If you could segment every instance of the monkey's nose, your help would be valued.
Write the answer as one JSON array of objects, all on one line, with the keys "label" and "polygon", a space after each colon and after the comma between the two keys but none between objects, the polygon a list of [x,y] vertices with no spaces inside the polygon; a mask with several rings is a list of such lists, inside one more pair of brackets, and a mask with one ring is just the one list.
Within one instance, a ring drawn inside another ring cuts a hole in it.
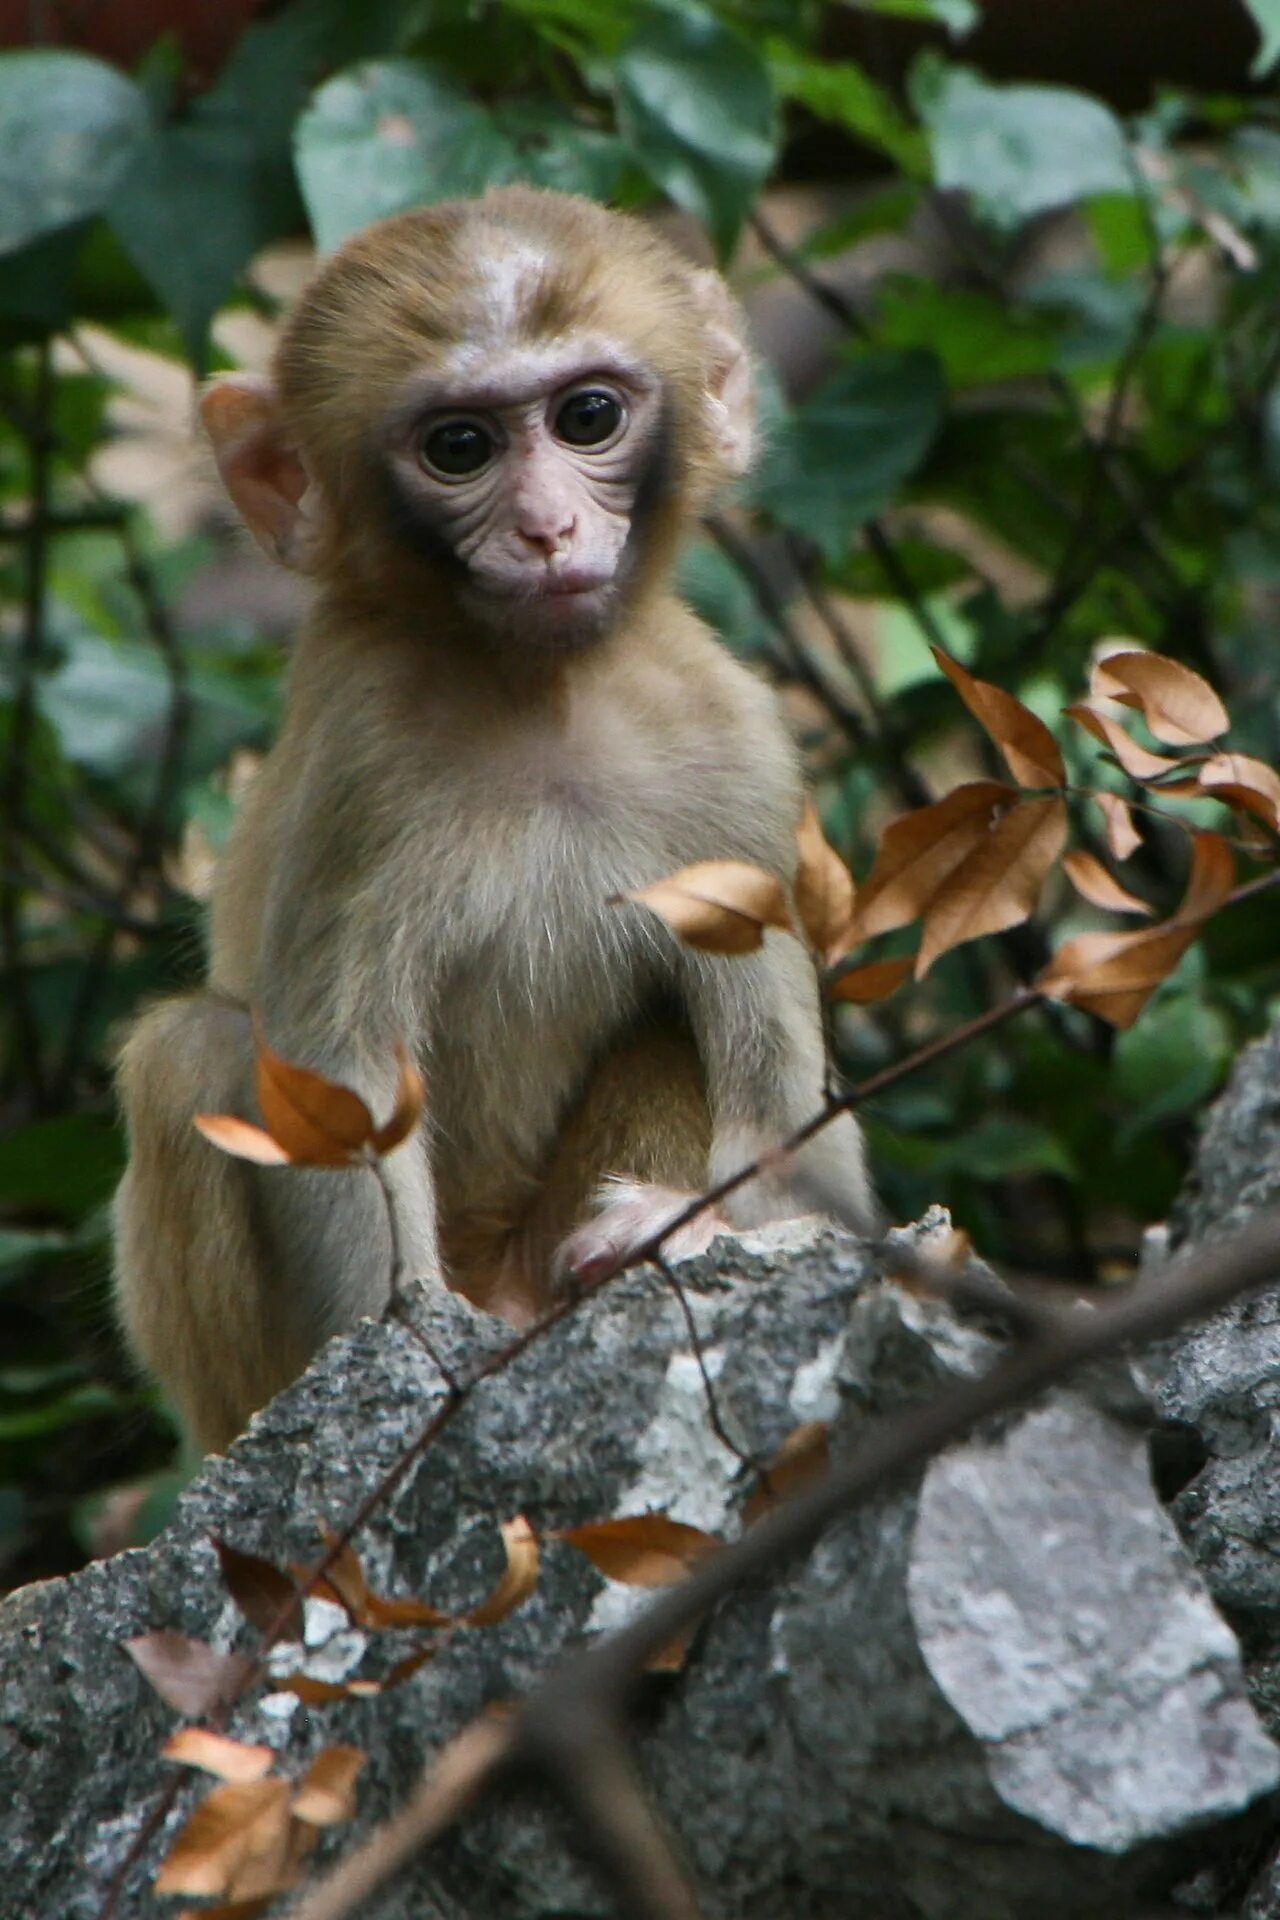
[{"label": "monkey's nose", "polygon": [[517,526],[516,531],[521,540],[541,556],[550,557],[568,545],[576,530],[576,517],[572,517],[560,528]]}]

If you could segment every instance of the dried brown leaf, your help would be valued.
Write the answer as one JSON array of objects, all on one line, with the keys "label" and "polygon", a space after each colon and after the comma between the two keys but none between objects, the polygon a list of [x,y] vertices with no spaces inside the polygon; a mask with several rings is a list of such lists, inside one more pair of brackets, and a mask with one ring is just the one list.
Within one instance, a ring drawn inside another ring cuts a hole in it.
[{"label": "dried brown leaf", "polygon": [[294,1818],[316,1827],[327,1827],[339,1824],[353,1817],[356,1809],[355,1782],[368,1757],[364,1750],[350,1745],[335,1744],[322,1749],[316,1756],[294,1793],[290,1809]]},{"label": "dried brown leaf", "polygon": [[611,897],[610,904],[631,900],[657,914],[689,946],[720,954],[737,954],[759,949],[768,926],[789,932],[792,925],[782,884],[776,876],[753,864],[734,860],[698,862],[644,887]]},{"label": "dried brown leaf", "polygon": [[378,1155],[387,1153],[406,1140],[417,1125],[422,1113],[425,1099],[425,1086],[422,1074],[410,1060],[403,1047],[397,1046],[398,1079],[392,1113],[386,1122],[374,1131],[371,1143]]},{"label": "dried brown leaf", "polygon": [[827,956],[839,950],[853,915],[854,885],[850,870],[824,836],[817,810],[807,801],[797,835],[799,856],[794,891],[797,917],[811,946],[820,955]]},{"label": "dried brown leaf", "polygon": [[1132,1026],[1156,987],[1167,977],[1195,939],[1198,927],[1167,922],[1132,933],[1091,933],[1074,937],[1057,950],[1034,984],[1049,997],[1081,1006],[1120,1030]]},{"label": "dried brown leaf", "polygon": [[1121,886],[1101,863],[1087,851],[1072,851],[1064,856],[1063,867],[1076,890],[1092,904],[1111,911],[1149,915],[1154,911],[1150,905]]},{"label": "dried brown leaf", "polygon": [[167,1854],[154,1882],[154,1892],[206,1895],[231,1894],[244,1899],[271,1894],[293,1883],[289,1872],[290,1846],[289,1782],[280,1778],[217,1786],[196,1807]]},{"label": "dried brown leaf", "polygon": [[437,1646],[425,1646],[418,1649],[399,1660],[388,1670],[381,1684],[385,1691],[402,1684],[410,1678],[435,1656],[438,1650]]},{"label": "dried brown leaf", "polygon": [[1002,931],[1027,919],[1035,908],[1043,883],[1065,845],[1068,827],[1066,802],[1058,796],[1025,801],[1000,818],[941,885],[927,911],[915,967],[916,979],[923,978],[938,957],[957,946],[982,935]]},{"label": "dried brown leaf", "polygon": [[698,1623],[694,1623],[668,1642],[646,1661],[644,1671],[652,1673],[676,1673],[682,1671],[686,1663],[691,1646],[698,1630]]},{"label": "dried brown leaf", "polygon": [[258,1101],[267,1130],[296,1164],[326,1166],[349,1165],[373,1139],[373,1122],[365,1102],[353,1091],[275,1053],[267,1043],[259,1024],[255,1024],[256,1048],[256,1088]]},{"label": "dried brown leaf", "polygon": [[963,784],[939,801],[896,818],[884,831],[871,873],[857,894],[850,938],[859,942],[906,925],[925,911],[943,883],[974,846],[986,836],[994,820],[1016,801],[1015,790],[1002,783],[982,781]]},{"label": "dried brown leaf", "polygon": [[994,684],[978,679],[936,646],[931,649],[938,664],[960,694],[966,706],[997,745],[1015,781],[1022,787],[1049,787],[1065,785],[1066,773],[1061,753],[1049,728],[1019,700]]},{"label": "dried brown leaf", "polygon": [[636,1586],[655,1587],[673,1584],[686,1577],[695,1565],[723,1544],[718,1538],[698,1528],[674,1520],[659,1511],[596,1522],[562,1530],[556,1536],[583,1552],[597,1569],[609,1579]]},{"label": "dried brown leaf", "polygon": [[767,1464],[743,1509],[744,1524],[749,1525],[794,1490],[825,1473],[830,1465],[828,1424],[821,1421],[808,1421],[793,1429]]},{"label": "dried brown leaf", "polygon": [[203,1728],[189,1727],[177,1731],[161,1750],[161,1757],[208,1772],[228,1782],[247,1783],[257,1781],[269,1773],[278,1756],[270,1746],[246,1744]]},{"label": "dried brown leaf", "polygon": [[249,1670],[250,1663],[242,1654],[220,1653],[206,1643],[166,1627],[120,1643],[152,1687],[176,1711],[192,1719],[203,1715],[233,1695]]},{"label": "dried brown leaf", "polygon": [[1108,849],[1117,860],[1126,861],[1141,844],[1141,836],[1135,825],[1132,812],[1127,802],[1121,796],[1102,790],[1096,790],[1091,795],[1103,814]]},{"label": "dried brown leaf", "polygon": [[1273,830],[1280,830],[1280,776],[1270,766],[1252,757],[1234,753],[1227,753],[1212,758],[1200,767],[1198,778],[1200,788],[1210,797],[1243,809],[1260,819]]},{"label": "dried brown leaf", "polygon": [[[455,1616],[412,1597],[389,1599],[378,1595],[369,1585],[359,1558],[350,1542],[344,1542],[326,1574],[311,1590],[318,1598],[328,1600],[344,1608],[354,1624],[373,1629],[416,1626],[445,1627],[455,1623]],[[320,1530],[327,1550],[335,1547],[338,1535],[322,1523]],[[306,1568],[296,1567],[291,1570],[305,1580],[309,1576]]]},{"label": "dried brown leaf", "polygon": [[824,987],[825,997],[830,1001],[862,1005],[883,1001],[892,995],[911,975],[915,961],[914,953],[864,964],[845,972]]},{"label": "dried brown leaf", "polygon": [[1183,899],[1173,918],[1173,924],[1199,927],[1225,904],[1235,884],[1236,870],[1235,856],[1228,841],[1220,834],[1199,830],[1191,834],[1192,859]]},{"label": "dried brown leaf", "polygon": [[1082,1007],[1121,1029],[1132,1026],[1156,987],[1167,977],[1195,939],[1205,921],[1225,903],[1234,886],[1235,862],[1230,846],[1220,835],[1199,831],[1192,836],[1192,861],[1183,901],[1170,921],[1130,934],[1086,934],[1069,941],[1059,948],[1034,984],[1047,995]]},{"label": "dried brown leaf", "polygon": [[1127,651],[1109,654],[1096,664],[1091,675],[1090,690],[1094,697],[1108,697],[1140,710],[1151,733],[1165,744],[1180,746],[1202,744],[1228,731],[1230,719],[1219,696],[1203,677],[1181,663],[1147,651]]},{"label": "dried brown leaf", "polygon": [[[285,1608],[297,1600],[297,1589],[289,1575],[265,1559],[238,1549],[216,1536],[210,1536],[218,1558],[223,1579],[232,1598],[248,1621],[264,1633],[274,1628]],[[279,1637],[286,1640],[298,1638],[297,1615]]]},{"label": "dried brown leaf", "polygon": [[539,1547],[537,1535],[523,1516],[517,1516],[500,1527],[507,1562],[506,1569],[488,1596],[465,1617],[465,1624],[474,1627],[491,1626],[504,1619],[528,1598],[536,1586],[539,1572]]},{"label": "dried brown leaf", "polygon": [[199,1113],[193,1117],[193,1125],[210,1143],[231,1155],[263,1165],[282,1166],[290,1163],[290,1156],[264,1129],[230,1115]]},{"label": "dried brown leaf", "polygon": [[1065,707],[1064,713],[1075,720],[1096,738],[1105,744],[1124,772],[1137,781],[1148,781],[1163,773],[1171,772],[1181,765],[1180,761],[1156,754],[1137,744],[1117,721],[1084,701]]},{"label": "dried brown leaf", "polygon": [[220,1902],[216,1905],[185,1909],[177,1916],[177,1920],[255,1920],[267,1910],[274,1898],[272,1894],[245,1901]]}]

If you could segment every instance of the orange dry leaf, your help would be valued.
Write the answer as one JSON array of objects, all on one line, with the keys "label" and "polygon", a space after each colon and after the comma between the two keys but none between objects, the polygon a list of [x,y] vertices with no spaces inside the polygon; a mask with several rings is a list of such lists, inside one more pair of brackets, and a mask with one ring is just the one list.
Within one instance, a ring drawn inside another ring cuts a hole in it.
[{"label": "orange dry leaf", "polygon": [[1146,781],[1177,768],[1182,763],[1175,759],[1153,753],[1137,744],[1117,721],[1099,711],[1086,701],[1064,707],[1064,713],[1074,719],[1096,738],[1106,745],[1125,773],[1135,780]]},{"label": "orange dry leaf", "polygon": [[275,1751],[270,1746],[246,1744],[203,1728],[189,1727],[177,1731],[161,1750],[161,1757],[211,1773],[228,1782],[244,1783],[257,1781],[269,1773],[276,1759]]},{"label": "orange dry leaf", "polygon": [[941,800],[897,818],[886,828],[870,874],[857,895],[849,940],[859,942],[906,925],[924,912],[945,880],[1016,799],[1014,790],[1000,782],[982,781],[961,785]]},{"label": "orange dry leaf", "polygon": [[916,955],[909,954],[865,964],[840,974],[838,978],[825,985],[824,992],[828,1000],[861,1005],[883,1001],[892,995],[912,973]]},{"label": "orange dry leaf", "polygon": [[361,1163],[370,1153],[382,1155],[403,1142],[420,1118],[424,1095],[423,1079],[402,1048],[397,1047],[398,1080],[392,1114],[383,1126],[376,1127],[366,1104],[355,1092],[273,1052],[256,1024],[256,1090],[266,1129],[228,1115],[199,1114],[193,1119],[198,1132],[225,1152],[265,1165],[348,1166]]},{"label": "orange dry leaf", "polygon": [[[345,1542],[324,1576],[311,1590],[315,1596],[341,1606],[346,1610],[353,1624],[372,1629],[421,1626],[437,1628],[455,1624],[455,1616],[412,1597],[390,1599],[380,1596],[370,1588],[359,1557],[350,1543]],[[327,1550],[336,1544],[338,1535],[322,1523],[320,1531]],[[296,1567],[291,1570],[305,1582],[309,1576],[306,1568]]]},{"label": "orange dry leaf", "polygon": [[1210,797],[1252,813],[1273,830],[1280,830],[1280,777],[1271,767],[1253,757],[1227,752],[1213,758],[1200,767],[1198,778],[1200,788]]},{"label": "orange dry leaf", "polygon": [[828,1424],[820,1421],[808,1421],[792,1430],[765,1468],[756,1487],[744,1505],[743,1520],[749,1525],[791,1492],[827,1471],[830,1463]]},{"label": "orange dry leaf", "polygon": [[1230,848],[1220,835],[1198,832],[1192,836],[1192,863],[1183,901],[1171,920],[1133,933],[1085,934],[1067,942],[1056,952],[1035,983],[1042,993],[1089,1010],[1122,1030],[1134,1024],[1154,989],[1167,977],[1195,939],[1205,921],[1226,902],[1234,882],[1234,859]]},{"label": "orange dry leaf", "polygon": [[539,1546],[537,1536],[524,1516],[517,1516],[510,1521],[503,1523],[500,1529],[507,1560],[506,1569],[488,1596],[464,1618],[464,1624],[474,1627],[490,1626],[504,1619],[528,1598],[536,1586],[539,1572]]},{"label": "orange dry leaf", "polygon": [[1154,911],[1150,905],[1121,886],[1094,856],[1084,851],[1073,851],[1064,856],[1063,867],[1076,890],[1090,903],[1111,911],[1149,915]]},{"label": "orange dry leaf", "polygon": [[1020,701],[996,685],[977,678],[935,646],[931,650],[939,666],[956,687],[965,704],[999,748],[1015,781],[1022,787],[1064,786],[1067,777],[1061,753],[1048,727]]},{"label": "orange dry leaf", "polygon": [[171,1629],[159,1629],[120,1643],[158,1695],[178,1712],[194,1718],[205,1714],[231,1696],[249,1671],[250,1663],[243,1654],[220,1653],[208,1644]]},{"label": "orange dry leaf", "polygon": [[1125,651],[1109,654],[1094,666],[1089,686],[1092,696],[1111,698],[1140,710],[1151,733],[1165,744],[1180,746],[1201,744],[1227,732],[1231,721],[1220,698],[1204,678],[1181,663],[1148,651]]},{"label": "orange dry leaf", "polygon": [[737,954],[759,949],[767,926],[790,932],[792,926],[783,888],[777,876],[745,861],[719,860],[692,864],[643,888],[612,896],[608,904],[630,901],[644,906],[659,916],[689,946],[719,954]]},{"label": "orange dry leaf", "polygon": [[1067,837],[1067,808],[1063,798],[1052,796],[1023,802],[1000,818],[945,879],[927,909],[914,977],[921,980],[938,957],[959,945],[986,934],[1003,931],[1026,920],[1035,908],[1043,882],[1061,853]]},{"label": "orange dry leaf", "polygon": [[1126,801],[1116,794],[1099,790],[1093,792],[1092,797],[1098,805],[1104,817],[1106,839],[1109,850],[1116,859],[1123,861],[1128,859],[1141,843],[1141,836],[1135,826],[1132,813]]},{"label": "orange dry leaf", "polygon": [[225,1784],[213,1789],[193,1812],[167,1854],[153,1885],[156,1893],[229,1894],[245,1900],[282,1890],[297,1878],[290,1843],[289,1782],[279,1777],[248,1783]]},{"label": "orange dry leaf", "polygon": [[608,1579],[643,1587],[656,1587],[678,1583],[701,1560],[721,1546],[722,1541],[700,1529],[674,1520],[658,1511],[562,1529],[554,1536],[581,1550]]},{"label": "orange dry leaf", "polygon": [[797,916],[812,948],[819,954],[827,957],[840,950],[854,910],[854,883],[849,869],[824,836],[818,815],[811,802],[806,804],[797,835],[799,855],[794,891]]},{"label": "orange dry leaf", "polygon": [[[267,1560],[235,1548],[216,1536],[210,1536],[218,1558],[223,1579],[232,1598],[246,1619],[263,1632],[272,1630],[286,1608],[297,1600],[297,1590],[291,1578]],[[297,1639],[296,1619],[293,1627],[279,1637]]]},{"label": "orange dry leaf", "polygon": [[324,1748],[314,1759],[292,1796],[291,1811],[294,1818],[315,1827],[328,1827],[352,1818],[355,1812],[355,1782],[368,1757],[362,1749],[349,1745],[338,1744]]}]

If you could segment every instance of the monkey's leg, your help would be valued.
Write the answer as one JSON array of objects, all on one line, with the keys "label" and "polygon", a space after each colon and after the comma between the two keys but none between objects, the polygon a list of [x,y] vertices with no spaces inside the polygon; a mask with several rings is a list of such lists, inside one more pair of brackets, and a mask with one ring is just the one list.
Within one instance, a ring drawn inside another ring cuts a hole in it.
[{"label": "monkey's leg", "polygon": [[[707,1184],[711,1131],[704,1076],[691,1033],[675,1014],[660,1014],[633,1028],[598,1060],[563,1124],[551,1159],[515,1225],[463,1223],[450,1227],[447,1212],[441,1240],[453,1282],[477,1304],[522,1325],[544,1310],[557,1295],[559,1276],[588,1280],[599,1270],[611,1268]],[[702,1216],[672,1248],[676,1253],[697,1250],[725,1225],[716,1215]]]},{"label": "monkey's leg", "polygon": [[[175,1403],[187,1431],[202,1449],[224,1448],[254,1412],[300,1373],[323,1340],[386,1304],[390,1253],[384,1203],[370,1175],[361,1169],[313,1171],[254,1167],[212,1148],[192,1127],[197,1112],[229,1112],[253,1119],[253,1042],[245,1010],[208,992],[157,1005],[137,1023],[122,1052],[118,1079],[130,1140],[130,1161],[116,1200],[117,1304],[130,1346]],[[386,1169],[398,1199],[408,1273],[435,1272],[429,1192],[420,1144],[414,1141],[387,1158]]]}]

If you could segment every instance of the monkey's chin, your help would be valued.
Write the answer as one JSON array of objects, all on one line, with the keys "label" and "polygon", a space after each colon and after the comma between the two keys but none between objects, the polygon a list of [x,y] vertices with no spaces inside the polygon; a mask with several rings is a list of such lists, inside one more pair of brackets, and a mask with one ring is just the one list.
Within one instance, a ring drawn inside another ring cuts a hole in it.
[{"label": "monkey's chin", "polygon": [[597,585],[573,589],[551,589],[523,595],[491,591],[474,584],[463,591],[466,607],[495,637],[513,644],[532,645],[554,651],[583,648],[602,636],[607,629],[616,604],[617,582],[610,580]]}]

